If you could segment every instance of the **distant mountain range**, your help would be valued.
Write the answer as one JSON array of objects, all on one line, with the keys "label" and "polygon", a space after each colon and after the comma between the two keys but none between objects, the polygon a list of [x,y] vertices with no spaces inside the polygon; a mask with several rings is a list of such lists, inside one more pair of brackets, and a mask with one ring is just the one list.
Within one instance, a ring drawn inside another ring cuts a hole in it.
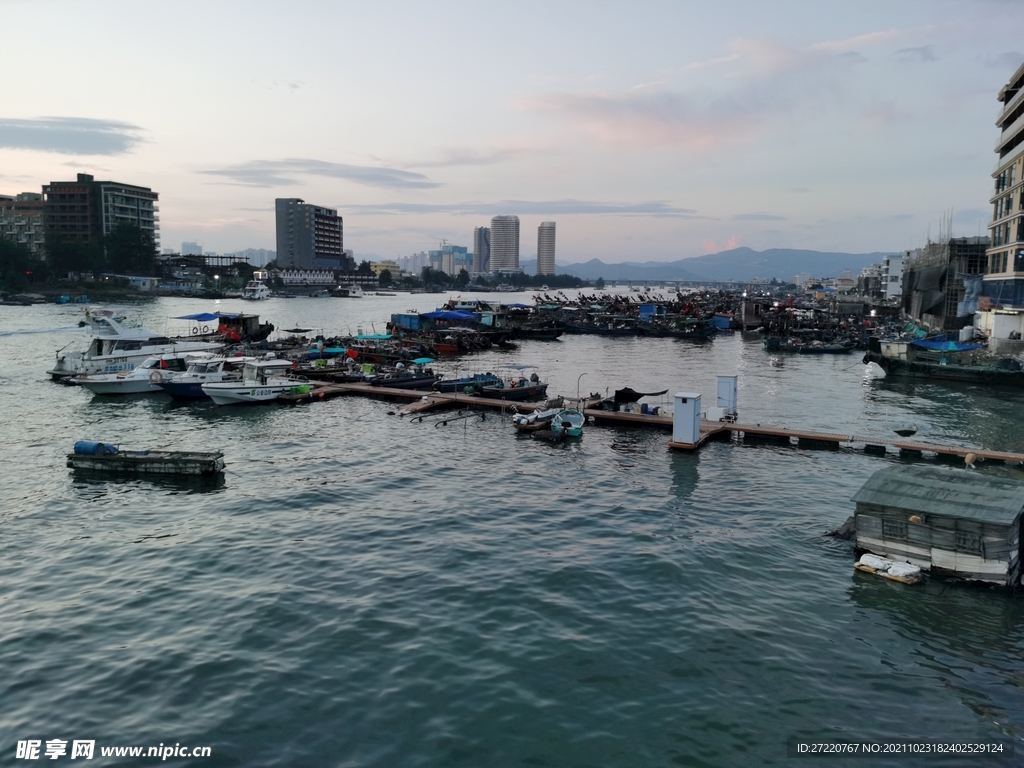
[{"label": "distant mountain range", "polygon": [[[760,278],[789,281],[798,274],[809,273],[815,277],[835,277],[847,269],[855,276],[865,267],[880,262],[888,253],[878,252],[863,254],[840,253],[790,249],[771,249],[759,252],[749,248],[743,247],[726,251],[670,262],[618,263],[607,264],[597,259],[575,264],[556,264],[556,272],[588,279],[651,281],[670,280],[744,281]],[[519,263],[527,275],[536,273],[536,260],[524,260]]]}]

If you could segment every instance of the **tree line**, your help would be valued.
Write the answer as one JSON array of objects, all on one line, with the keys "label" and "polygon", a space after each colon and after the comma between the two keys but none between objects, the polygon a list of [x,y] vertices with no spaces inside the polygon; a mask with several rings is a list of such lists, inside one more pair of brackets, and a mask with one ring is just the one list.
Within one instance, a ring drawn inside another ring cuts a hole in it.
[{"label": "tree line", "polygon": [[35,257],[26,245],[0,238],[0,286],[9,291],[21,291],[31,284],[45,283],[51,279],[58,279],[70,272],[89,273],[105,272],[141,276],[156,275],[157,248],[153,236],[133,223],[121,223],[98,242],[86,243],[70,240],[48,233],[44,260]]}]

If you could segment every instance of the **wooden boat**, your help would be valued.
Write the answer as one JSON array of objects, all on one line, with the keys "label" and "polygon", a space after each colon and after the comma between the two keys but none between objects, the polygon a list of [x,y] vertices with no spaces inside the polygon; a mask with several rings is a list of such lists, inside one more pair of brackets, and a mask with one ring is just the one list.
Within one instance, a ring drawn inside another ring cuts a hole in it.
[{"label": "wooden boat", "polygon": [[512,424],[515,429],[520,432],[532,432],[550,427],[552,419],[562,410],[559,406],[541,411],[537,411],[527,414],[515,414],[512,420]]},{"label": "wooden boat", "polygon": [[116,445],[87,441],[77,441],[72,453],[67,454],[67,466],[76,470],[89,470],[128,473],[170,475],[211,476],[223,473],[225,466],[222,452],[204,452],[146,451],[120,450]]}]

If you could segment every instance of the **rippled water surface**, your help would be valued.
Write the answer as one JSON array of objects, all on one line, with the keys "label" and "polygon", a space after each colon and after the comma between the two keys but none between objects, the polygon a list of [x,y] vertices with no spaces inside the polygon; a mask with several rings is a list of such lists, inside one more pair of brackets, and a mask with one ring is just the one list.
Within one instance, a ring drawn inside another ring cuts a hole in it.
[{"label": "rippled water surface", "polygon": [[[302,405],[229,408],[174,404],[164,397],[100,398],[46,380],[56,348],[84,349],[79,307],[0,307],[0,752],[6,765],[19,739],[93,739],[104,745],[176,743],[213,747],[203,766],[738,766],[786,764],[787,737],[1014,739],[1024,754],[1024,603],[1001,592],[932,580],[911,589],[853,572],[849,546],[821,536],[853,512],[850,497],[872,472],[897,458],[715,442],[695,455],[670,453],[662,432],[588,427],[581,442],[560,448],[518,437],[499,415],[442,426],[389,416],[395,405],[352,397]],[[741,420],[885,436],[895,424],[914,422],[920,439],[1024,451],[1022,396],[1011,391],[891,384],[850,356],[771,358],[756,339],[732,335],[702,345],[666,340],[571,337],[462,360],[462,371],[522,362],[538,365],[555,392],[696,389],[713,405],[716,374],[739,374]],[[81,478],[66,470],[63,457],[77,438],[113,441],[125,446],[224,451],[229,469],[222,484]],[[381,330],[391,311],[428,310],[446,297],[401,296],[358,299],[276,299],[252,306],[280,327]],[[140,305],[150,327],[164,331],[169,316],[211,309],[211,302],[159,299]],[[1014,468],[978,470],[1019,477]]]}]

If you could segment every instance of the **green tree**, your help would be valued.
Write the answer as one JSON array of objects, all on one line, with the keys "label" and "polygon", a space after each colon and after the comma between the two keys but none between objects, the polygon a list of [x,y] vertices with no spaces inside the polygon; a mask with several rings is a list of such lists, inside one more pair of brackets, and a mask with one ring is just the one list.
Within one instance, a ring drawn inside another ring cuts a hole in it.
[{"label": "green tree", "polygon": [[460,288],[465,288],[469,284],[470,280],[470,275],[463,267],[457,276],[456,281]]},{"label": "green tree", "polygon": [[378,277],[378,282],[379,286],[384,287],[392,285],[392,275],[389,269],[383,269]]},{"label": "green tree", "polygon": [[19,292],[25,289],[33,272],[37,271],[37,261],[32,255],[27,246],[0,238],[0,286],[10,291]]},{"label": "green tree", "polygon": [[98,245],[63,239],[55,235],[48,235],[47,244],[47,261],[53,272],[58,275],[69,272],[95,272],[102,271],[106,265],[103,249]]},{"label": "green tree", "polygon": [[103,240],[103,246],[106,254],[108,269],[113,272],[134,275],[153,275],[157,250],[152,235],[133,223],[125,222],[116,226]]},{"label": "green tree", "polygon": [[596,289],[604,289],[605,287],[605,282],[603,278],[604,277],[600,277],[596,280],[595,285]]},{"label": "green tree", "polygon": [[373,272],[372,268],[369,261],[364,260],[358,265],[357,272],[361,274],[372,274]]}]

